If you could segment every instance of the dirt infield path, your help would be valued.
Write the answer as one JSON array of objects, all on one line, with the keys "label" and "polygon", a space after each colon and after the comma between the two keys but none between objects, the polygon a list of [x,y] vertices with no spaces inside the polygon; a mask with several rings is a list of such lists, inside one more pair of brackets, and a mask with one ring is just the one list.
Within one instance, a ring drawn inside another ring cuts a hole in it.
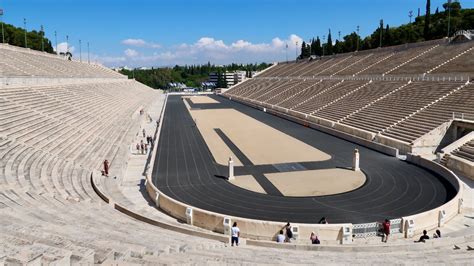
[{"label": "dirt infield path", "polygon": [[[323,152],[265,124],[234,109],[206,109],[208,110],[191,109],[190,112],[212,153],[217,162],[226,166],[229,156],[237,157],[230,150],[216,133],[214,129],[221,129],[242,151],[255,165],[264,164],[274,164],[307,161],[322,161],[331,159],[330,155]],[[206,103],[216,101],[206,96],[199,96],[189,98],[193,101],[205,102]],[[242,165],[239,160],[235,165]],[[203,98],[198,100],[195,98]]]}]

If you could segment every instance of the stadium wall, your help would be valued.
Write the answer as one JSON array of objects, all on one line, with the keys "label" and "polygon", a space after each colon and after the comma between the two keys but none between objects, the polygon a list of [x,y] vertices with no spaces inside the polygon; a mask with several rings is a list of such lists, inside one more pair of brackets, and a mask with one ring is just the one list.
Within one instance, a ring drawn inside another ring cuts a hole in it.
[{"label": "stadium wall", "polygon": [[[449,169],[439,164],[417,155],[407,154],[407,161],[414,164],[439,174],[448,182],[450,183],[457,192],[455,197],[443,205],[437,208],[421,213],[405,217],[402,218],[404,231],[406,235],[408,232],[406,221],[412,220],[415,222],[414,235],[421,234],[423,230],[431,230],[435,228],[440,227],[453,218],[458,214],[462,212],[463,198],[463,187],[458,177]],[[440,219],[441,214],[444,210],[444,217]]]},{"label": "stadium wall", "polygon": [[[257,240],[269,240],[274,241],[277,234],[284,226],[283,222],[264,221],[224,215],[217,213],[208,211],[188,205],[171,198],[162,192],[152,184],[151,177],[147,176],[146,188],[148,193],[158,207],[165,212],[173,217],[185,222],[187,221],[186,211],[189,207],[193,210],[192,225],[223,234],[225,233],[224,219],[230,219],[230,223],[237,222],[242,233],[241,237]],[[457,215],[461,211],[462,203],[462,187],[456,175],[445,167],[425,159],[418,156],[409,155],[407,161],[429,170],[437,172],[456,189],[457,193],[455,197],[445,204],[437,208],[421,213],[401,218],[403,222],[402,233],[404,236],[409,238],[421,234],[423,230],[430,230],[442,226]],[[326,225],[293,223],[293,227],[297,226],[299,230],[299,239],[295,242],[300,243],[308,242],[307,238],[312,231],[316,232],[323,244],[334,244],[343,243],[344,237],[343,233],[345,228],[352,232],[353,224],[332,224]],[[413,235],[407,235],[409,229],[405,223],[410,220],[414,220],[415,224]],[[444,216],[440,224],[440,211],[444,211]]]}]

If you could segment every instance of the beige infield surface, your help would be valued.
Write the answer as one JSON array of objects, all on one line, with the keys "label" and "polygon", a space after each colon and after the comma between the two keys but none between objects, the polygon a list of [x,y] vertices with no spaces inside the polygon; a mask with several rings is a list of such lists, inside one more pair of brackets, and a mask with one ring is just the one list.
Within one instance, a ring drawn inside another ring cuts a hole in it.
[{"label": "beige infield surface", "polygon": [[[331,159],[330,155],[323,152],[275,129],[266,125],[255,119],[233,109],[210,109],[204,110],[195,109],[190,112],[214,157],[219,164],[227,165],[229,156],[233,156],[236,165],[242,165],[241,163],[217,134],[214,129],[217,128],[221,129],[227,136],[255,165],[262,164],[271,164],[310,161],[321,161]],[[189,97],[194,101],[206,102],[213,100],[207,96]],[[202,99],[193,99],[195,98],[204,98]]]},{"label": "beige infield surface", "polygon": [[189,97],[192,102],[192,103],[197,104],[217,103],[219,103],[219,102],[207,96],[191,96],[193,97]]},{"label": "beige infield surface", "polygon": [[[187,103],[185,102],[190,112],[216,161],[220,164],[227,165],[229,156],[233,156],[235,166],[241,166],[242,164],[220,137],[214,129],[221,129],[234,144],[256,165],[329,160],[330,155],[302,142],[234,109],[190,109]],[[366,177],[361,171],[356,171],[336,168],[338,169],[327,169],[265,174],[269,181],[285,196],[322,196],[347,192],[359,188],[365,183]],[[236,176],[230,183],[245,189],[264,194],[264,190],[251,174],[242,176]],[[219,103],[208,96],[190,96],[190,100],[195,104],[204,103]]]},{"label": "beige infield surface", "polygon": [[259,184],[252,175],[245,175],[241,176],[237,176],[232,180],[229,182],[231,183],[242,188],[252,191],[260,193],[266,194],[265,190]]},{"label": "beige infield surface", "polygon": [[322,196],[342,193],[354,190],[362,186],[365,182],[366,178],[363,172],[337,168],[335,169],[326,169],[291,172],[282,173],[264,174],[280,192],[285,196]]},{"label": "beige infield surface", "polygon": [[[336,168],[338,169],[328,169],[301,171],[269,174],[264,174],[280,192],[285,196],[301,197],[308,196],[323,196],[337,194],[352,191],[362,186],[365,182],[366,178],[363,172]],[[245,175],[243,176],[235,176],[235,179],[231,180],[230,182],[235,185],[248,190],[260,193],[267,194],[252,175]]]}]

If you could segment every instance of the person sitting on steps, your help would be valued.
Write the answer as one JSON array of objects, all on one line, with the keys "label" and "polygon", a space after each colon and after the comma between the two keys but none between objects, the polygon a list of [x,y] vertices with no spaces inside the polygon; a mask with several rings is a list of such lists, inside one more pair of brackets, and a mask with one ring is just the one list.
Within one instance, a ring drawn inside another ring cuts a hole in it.
[{"label": "person sitting on steps", "polygon": [[320,241],[317,236],[314,232],[311,232],[310,239],[313,245],[314,244],[320,244]]},{"label": "person sitting on steps", "polygon": [[422,242],[424,243],[425,241],[430,239],[428,235],[427,236],[427,231],[425,230],[423,230],[423,235],[421,236],[420,237],[418,241],[413,241],[415,242],[419,242],[417,243]]},{"label": "person sitting on steps", "polygon": [[284,243],[285,241],[285,236],[283,232],[283,230],[280,230],[278,235],[277,236],[277,243]]}]

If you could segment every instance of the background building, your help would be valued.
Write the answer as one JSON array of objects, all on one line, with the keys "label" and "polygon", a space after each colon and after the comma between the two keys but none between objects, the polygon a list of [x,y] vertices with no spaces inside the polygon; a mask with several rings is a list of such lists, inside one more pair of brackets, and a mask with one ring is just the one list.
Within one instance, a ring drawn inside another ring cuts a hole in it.
[{"label": "background building", "polygon": [[209,74],[209,82],[214,83],[215,83],[217,87],[229,87],[234,85],[244,80],[246,75],[246,71],[235,71],[231,72],[225,71],[227,72],[213,72]]}]

